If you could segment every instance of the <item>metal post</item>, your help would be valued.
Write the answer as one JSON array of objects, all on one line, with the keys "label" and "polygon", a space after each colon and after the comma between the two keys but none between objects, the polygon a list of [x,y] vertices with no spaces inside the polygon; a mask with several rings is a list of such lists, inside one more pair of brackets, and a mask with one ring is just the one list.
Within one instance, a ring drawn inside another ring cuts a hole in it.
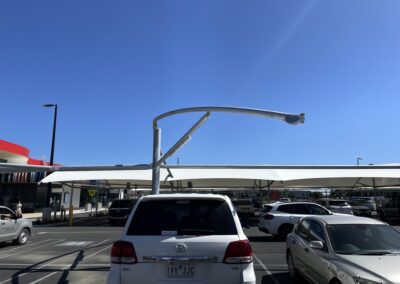
[{"label": "metal post", "polygon": [[71,185],[71,188],[70,200],[69,211],[69,226],[72,226],[73,222],[73,207],[72,202],[73,198],[74,184],[73,182]]},{"label": "metal post", "polygon": [[98,216],[98,212],[99,196],[99,181],[97,180],[96,197],[96,209],[95,216]]},{"label": "metal post", "polygon": [[[57,115],[57,104],[47,104],[43,106],[46,107],[55,107],[54,114],[53,122],[52,139],[51,147],[50,160],[50,166],[53,166],[54,158],[55,138],[56,133]],[[52,190],[52,183],[48,183],[47,188],[47,192],[46,207],[50,207],[50,198]]]},{"label": "metal post", "polygon": [[161,129],[155,124],[153,128],[153,153],[152,174],[152,195],[157,195],[159,194],[160,186],[160,166],[156,163],[160,160],[161,148],[160,150],[161,136]]},{"label": "metal post", "polygon": [[[159,194],[160,186],[160,166],[166,159],[172,155],[188,141],[193,133],[206,121],[212,112],[226,112],[247,114],[278,119],[290,124],[295,125],[304,123],[304,112],[298,115],[269,111],[265,110],[244,108],[232,107],[196,107],[179,109],[164,113],[158,116],[153,119],[153,152],[152,175],[152,195],[156,195]],[[186,113],[190,113],[192,112],[206,112],[203,116],[189,131],[184,134],[179,141],[161,157],[161,131],[156,122],[169,116]]]}]

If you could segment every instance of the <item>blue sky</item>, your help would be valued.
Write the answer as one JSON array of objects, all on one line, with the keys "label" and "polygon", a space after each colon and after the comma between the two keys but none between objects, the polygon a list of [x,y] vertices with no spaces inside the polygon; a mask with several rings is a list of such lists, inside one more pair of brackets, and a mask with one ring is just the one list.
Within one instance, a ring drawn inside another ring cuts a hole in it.
[{"label": "blue sky", "polygon": [[[53,111],[40,106],[45,103],[57,103],[59,107],[55,156],[55,161],[64,165],[102,165],[148,163],[152,160],[152,121],[155,116],[174,109],[196,106],[231,106],[257,108],[297,114],[304,111],[306,118],[304,125],[292,126],[277,120],[234,114],[215,113],[196,133],[187,145],[167,161],[174,165],[178,156],[181,164],[273,164],[277,165],[356,164],[357,157],[363,157],[362,164],[400,162],[399,132],[400,80],[400,1],[379,0],[293,1],[223,1],[208,0],[176,1],[72,1],[66,1],[1,1],[0,7],[0,138],[30,148],[32,158],[49,158]],[[162,147],[165,152],[201,115],[197,113],[174,116],[160,121],[162,132]]]}]

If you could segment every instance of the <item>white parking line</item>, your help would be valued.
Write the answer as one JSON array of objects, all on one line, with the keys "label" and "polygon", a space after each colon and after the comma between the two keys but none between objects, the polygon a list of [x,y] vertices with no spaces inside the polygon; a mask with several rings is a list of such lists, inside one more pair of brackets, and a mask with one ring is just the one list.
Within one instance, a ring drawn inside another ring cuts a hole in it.
[{"label": "white parking line", "polygon": [[[39,270],[47,266],[52,266],[50,265],[56,262],[71,256],[72,254],[69,254],[65,256],[54,260],[37,268],[31,269],[34,270]],[[20,278],[25,275],[30,273],[31,272],[26,272],[21,274],[20,274],[8,279],[1,282],[0,283],[1,284],[3,284],[7,282],[11,282],[15,280],[16,279]],[[95,246],[99,245],[109,240],[106,240],[94,245]],[[80,252],[78,251],[73,254],[75,254]],[[51,275],[55,274],[56,273],[52,273]],[[40,279],[36,281],[36,282],[40,280]],[[65,240],[60,240],[63,241]],[[70,266],[69,264],[68,266]],[[48,276],[50,276],[49,274]],[[33,283],[32,281],[31,283]]]},{"label": "white parking line", "polygon": [[[83,264],[77,264],[76,267],[110,267],[110,263],[108,261],[107,263]],[[0,264],[0,266],[4,267],[5,266],[31,266],[37,264],[35,263],[20,263],[16,264],[11,263],[7,263],[5,264]],[[51,264],[53,265],[49,265],[49,267],[63,267],[71,265],[69,264]]]},{"label": "white parking line", "polygon": [[280,284],[279,282],[267,268],[255,254],[253,252],[253,256],[259,263],[264,270],[271,278],[275,284]]},{"label": "white parking line", "polygon": [[35,247],[31,249],[20,251],[16,253],[13,254],[5,255],[0,256],[0,259],[6,258],[12,256],[16,255],[30,251],[31,251],[38,248],[51,245],[57,243],[65,241],[65,239],[61,239],[63,240],[59,240],[52,243],[47,243],[47,244],[36,247]]},{"label": "white parking line", "polygon": [[25,245],[16,247],[11,249],[5,250],[0,250],[1,253],[12,251],[19,249],[26,248],[26,247],[38,244],[52,240],[53,239],[48,239],[46,240],[34,243],[30,242],[29,242],[26,244]]},{"label": "white parking line", "polygon": [[[58,273],[60,271],[56,271],[56,272],[51,273],[41,278],[36,280],[37,281],[30,282],[30,284],[35,284],[41,282],[41,281],[50,277]],[[86,257],[84,257],[85,260],[105,250],[112,246],[110,245]],[[65,270],[71,267],[72,265],[73,264],[68,264],[63,267],[63,270]],[[105,240],[95,245],[100,245],[100,244],[105,242],[109,240]],[[42,268],[41,266],[39,269]],[[49,265],[44,265],[47,266]]]},{"label": "white parking line", "polygon": [[[108,233],[109,235],[110,231],[68,231],[68,234],[93,234]],[[40,232],[40,234],[65,234],[65,232],[61,231],[50,231],[46,232]],[[39,234],[38,232],[37,234]]]}]

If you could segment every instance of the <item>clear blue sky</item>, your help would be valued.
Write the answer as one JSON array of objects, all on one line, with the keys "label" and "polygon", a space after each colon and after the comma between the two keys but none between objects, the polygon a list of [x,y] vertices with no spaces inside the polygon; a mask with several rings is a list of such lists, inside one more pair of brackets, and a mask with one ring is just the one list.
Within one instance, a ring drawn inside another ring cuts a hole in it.
[{"label": "clear blue sky", "polygon": [[[175,109],[194,106],[240,106],[306,115],[305,125],[292,126],[277,120],[234,114],[213,114],[187,145],[167,161],[174,165],[179,157],[181,164],[356,164],[356,157],[363,157],[362,164],[400,162],[400,91],[400,0],[279,1],[254,0],[129,1],[80,0],[63,1],[0,1],[0,138],[30,148],[32,158],[49,158],[53,110],[40,107],[45,103],[57,103],[59,108],[55,156],[55,162],[65,165],[103,165],[149,163],[152,158],[152,119],[159,114]],[[201,116],[197,113],[176,116],[159,121],[163,132],[162,147],[165,151]]]}]

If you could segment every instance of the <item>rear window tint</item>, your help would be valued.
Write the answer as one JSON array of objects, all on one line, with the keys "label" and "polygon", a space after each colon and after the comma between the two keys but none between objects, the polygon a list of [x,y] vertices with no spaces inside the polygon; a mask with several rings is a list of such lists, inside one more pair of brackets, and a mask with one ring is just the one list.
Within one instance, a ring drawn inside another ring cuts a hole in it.
[{"label": "rear window tint", "polygon": [[285,213],[294,213],[294,210],[291,204],[285,204],[287,205],[282,205],[277,208],[277,211]]},{"label": "rear window tint", "polygon": [[136,200],[116,200],[114,201],[113,201],[110,207],[111,208],[129,208],[133,207],[133,205],[138,201]]},{"label": "rear window tint", "polygon": [[274,207],[269,205],[264,205],[263,208],[262,212],[266,213],[270,211],[272,211],[270,210]]},{"label": "rear window tint", "polygon": [[232,213],[228,205],[225,201],[221,200],[181,199],[183,200],[149,200],[141,202],[135,212],[127,232],[128,235],[232,235],[237,234],[236,228]]}]

